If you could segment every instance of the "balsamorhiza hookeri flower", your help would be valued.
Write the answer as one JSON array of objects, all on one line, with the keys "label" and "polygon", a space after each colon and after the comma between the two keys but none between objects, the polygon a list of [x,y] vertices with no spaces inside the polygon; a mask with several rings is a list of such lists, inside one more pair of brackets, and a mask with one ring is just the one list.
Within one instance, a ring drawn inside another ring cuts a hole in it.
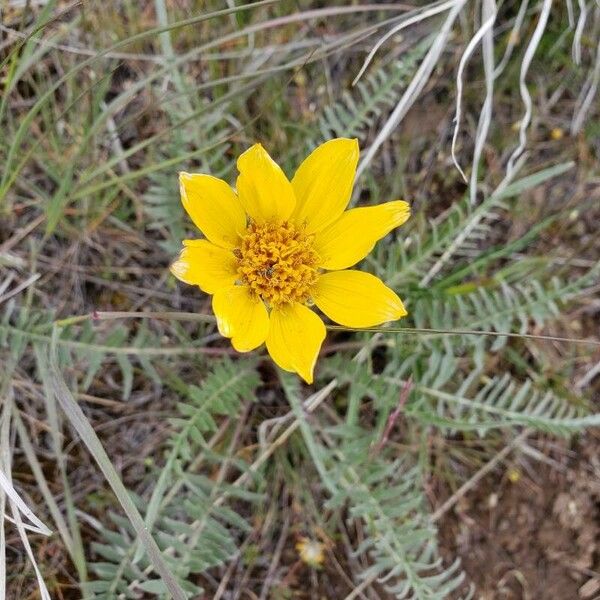
[{"label": "balsamorhiza hookeri flower", "polygon": [[180,189],[183,206],[206,239],[184,240],[181,254],[171,267],[172,273],[180,280],[213,295],[212,304],[220,333],[231,340],[233,347],[240,352],[251,351],[264,343],[274,362],[285,370],[298,373],[306,382],[312,383],[314,365],[326,333],[324,322],[310,307],[314,305],[333,321],[351,328],[371,327],[407,315],[401,299],[378,278],[368,273],[348,269],[366,256],[378,240],[408,219],[410,212],[407,202],[395,201],[376,206],[345,210],[350,199],[359,153],[357,140],[341,138],[326,142],[313,151],[298,168],[291,182],[260,144],[255,144],[238,158],[237,193],[225,182],[210,175],[180,173]]}]

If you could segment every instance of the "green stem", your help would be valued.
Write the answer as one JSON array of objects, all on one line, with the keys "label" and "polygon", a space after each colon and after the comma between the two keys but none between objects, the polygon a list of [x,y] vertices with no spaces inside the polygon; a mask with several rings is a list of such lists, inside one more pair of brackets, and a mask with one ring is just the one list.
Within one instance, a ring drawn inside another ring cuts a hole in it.
[{"label": "green stem", "polygon": [[304,441],[313,463],[319,474],[321,480],[331,495],[337,494],[337,487],[329,475],[325,466],[322,461],[323,450],[317,443],[314,438],[311,428],[306,420],[306,416],[301,403],[296,393],[295,386],[291,383],[294,382],[287,374],[280,372],[280,379],[287,398],[293,411],[299,425]]}]

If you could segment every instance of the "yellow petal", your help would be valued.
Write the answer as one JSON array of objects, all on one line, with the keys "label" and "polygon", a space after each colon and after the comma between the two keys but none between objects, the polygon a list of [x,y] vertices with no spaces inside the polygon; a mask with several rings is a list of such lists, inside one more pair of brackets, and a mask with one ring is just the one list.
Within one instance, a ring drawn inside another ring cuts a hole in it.
[{"label": "yellow petal", "polygon": [[246,217],[245,212],[235,193],[227,183],[217,178],[203,174],[191,174],[183,172],[179,176],[182,204],[194,223],[209,240],[215,244],[227,248],[235,248],[239,242],[239,236],[246,230]]},{"label": "yellow petal", "polygon": [[320,310],[335,322],[348,327],[370,327],[406,316],[407,313],[400,298],[378,278],[368,273],[354,270],[328,272],[320,276],[312,292],[314,301]]},{"label": "yellow petal", "polygon": [[240,352],[245,352],[255,349],[265,341],[269,328],[269,317],[264,303],[255,295],[250,292],[248,287],[239,285],[219,290],[213,297],[212,304],[217,321],[219,332],[225,337],[231,338],[233,347]]},{"label": "yellow petal", "polygon": [[338,138],[327,142],[319,146],[305,159],[296,172],[292,180],[297,203],[292,219],[296,224],[305,224],[307,233],[313,233],[321,230],[338,218],[346,208],[351,196],[359,154],[358,140],[354,139]]},{"label": "yellow petal", "polygon": [[232,286],[238,277],[237,272],[237,261],[232,251],[220,247],[206,240],[183,240],[184,247],[178,258],[170,267],[172,274],[180,280],[186,283],[199,286],[204,292],[212,294],[222,288]]},{"label": "yellow petal", "polygon": [[296,372],[309,384],[313,382],[313,371],[320,348],[326,334],[325,326],[320,318],[312,311],[304,305],[295,303],[273,308],[270,315],[270,327],[266,342],[268,352],[276,364],[286,371]]},{"label": "yellow petal", "polygon": [[289,218],[295,206],[295,197],[291,184],[281,169],[272,159],[260,144],[255,144],[241,155],[236,162],[240,174],[237,180],[237,189],[241,202],[247,213],[253,220],[259,223],[272,222],[282,222]]},{"label": "yellow petal", "polygon": [[403,201],[395,201],[375,206],[357,208],[344,212],[341,217],[325,229],[316,235],[314,246],[321,260],[320,264],[322,268],[333,270],[345,269],[355,264],[369,253],[377,241],[387,234],[393,229],[403,224],[410,217],[410,209],[408,203]]}]

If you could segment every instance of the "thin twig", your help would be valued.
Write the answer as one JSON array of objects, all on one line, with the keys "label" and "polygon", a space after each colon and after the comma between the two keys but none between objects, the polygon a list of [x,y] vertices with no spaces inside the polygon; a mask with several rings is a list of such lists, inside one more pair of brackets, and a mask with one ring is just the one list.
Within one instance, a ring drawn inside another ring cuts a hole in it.
[{"label": "thin twig", "polygon": [[0,297],[0,304],[11,298],[17,295],[21,292],[26,289],[34,283],[41,277],[41,273],[35,273],[26,280],[11,290]]},{"label": "thin twig", "polygon": [[449,330],[429,328],[414,328],[410,327],[396,328],[350,328],[342,326],[330,325],[326,327],[331,330],[356,331],[375,331],[385,333],[397,333],[401,334],[406,333],[427,333],[445,335],[473,335],[499,337],[505,337],[529,339],[548,341],[567,342],[600,346],[600,341],[591,339],[569,338],[565,337],[515,333],[490,331],[468,330]]},{"label": "thin twig", "polygon": [[486,475],[490,472],[501,462],[518,446],[531,434],[531,429],[526,429],[514,439],[511,443],[503,448],[496,456],[482,467],[449,498],[431,515],[431,520],[434,524],[447,512],[467,493]]},{"label": "thin twig", "polygon": [[380,440],[374,448],[373,454],[378,454],[387,442],[392,431],[396,423],[408,400],[412,386],[412,374],[404,384],[400,394],[398,405],[389,416],[386,426]]},{"label": "thin twig", "polygon": [[[327,329],[335,331],[375,332],[407,334],[412,333],[423,334],[456,335],[471,335],[519,338],[547,341],[564,342],[600,346],[600,341],[588,339],[506,332],[461,329],[459,330],[427,328],[401,327],[402,328],[380,327],[354,328],[337,325],[327,325]],[[177,320],[185,321],[216,322],[216,318],[212,315],[197,313],[175,312],[130,312],[124,311],[106,312],[94,311],[93,313],[68,317],[54,322],[59,326],[64,326],[88,320],[111,320],[125,318]],[[216,349],[204,349],[208,350],[218,350]],[[171,350],[165,348],[164,351]]]}]

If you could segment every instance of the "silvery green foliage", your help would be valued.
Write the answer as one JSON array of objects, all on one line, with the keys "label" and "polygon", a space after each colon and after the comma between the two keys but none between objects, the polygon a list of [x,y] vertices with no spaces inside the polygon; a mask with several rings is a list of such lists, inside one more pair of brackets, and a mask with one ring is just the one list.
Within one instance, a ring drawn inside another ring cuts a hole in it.
[{"label": "silvery green foliage", "polygon": [[322,141],[337,137],[364,137],[369,128],[373,127],[379,119],[393,108],[397,101],[399,89],[405,87],[414,71],[416,65],[422,59],[432,40],[427,37],[390,64],[373,71],[350,90],[344,91],[340,99],[324,108],[315,128],[314,139],[308,146],[312,149]]},{"label": "silvery green foliage", "polygon": [[[356,552],[368,554],[371,564],[360,577],[374,577],[398,598],[445,598],[453,587],[460,585],[462,576],[457,562],[444,568],[436,551],[436,531],[429,521],[427,504],[422,496],[423,479],[428,473],[428,465],[417,455],[406,454],[400,461],[384,449],[374,454],[391,412],[396,408],[403,384],[410,376],[414,381],[410,397],[402,410],[402,418],[414,441],[432,427],[445,435],[473,432],[482,438],[492,430],[516,430],[525,427],[553,434],[564,435],[600,425],[600,415],[591,413],[585,402],[526,377],[507,372],[491,377],[486,373],[484,357],[504,352],[506,337],[429,334],[398,334],[391,332],[384,337],[391,342],[386,351],[386,365],[377,373],[369,361],[355,362],[340,354],[325,360],[319,371],[323,382],[335,376],[347,398],[356,397],[369,406],[369,425],[337,426],[328,432],[332,438],[328,458],[321,459],[328,468],[328,480],[333,481],[340,491],[334,498],[336,506],[345,506],[352,518],[361,518],[369,535]],[[483,300],[477,286],[458,301],[423,298],[413,304],[412,322],[419,327],[449,330],[470,327],[502,332],[519,332],[531,319],[540,325],[555,316],[561,301],[584,291],[599,276],[597,269],[568,282],[551,279],[545,284],[535,280],[524,286]]]},{"label": "silvery green foliage", "polygon": [[[254,362],[223,359],[215,363],[211,371],[199,386],[178,383],[177,388],[183,396],[178,408],[179,416],[170,420],[174,428],[168,441],[164,465],[158,471],[150,500],[137,498],[139,508],[170,566],[184,589],[194,598],[202,591],[190,581],[194,575],[222,564],[237,553],[239,536],[253,530],[247,521],[227,505],[216,501],[222,496],[245,505],[262,500],[258,494],[217,481],[198,473],[195,461],[200,454],[205,455],[204,468],[214,469],[227,461],[243,472],[247,466],[244,462],[209,447],[205,436],[216,432],[218,419],[227,416],[236,418],[243,402],[254,397],[258,379]],[[152,571],[143,552],[137,552],[135,533],[127,520],[111,514],[117,529],[102,528],[103,542],[94,545],[94,550],[103,560],[90,565],[98,578],[88,586],[88,591],[95,600],[107,600],[117,597],[137,599],[142,591],[151,592],[163,597],[166,592],[163,584]]]},{"label": "silvery green foliage", "polygon": [[407,458],[392,459],[373,454],[373,435],[362,428],[341,427],[329,430],[333,444],[331,452],[332,470],[339,485],[340,492],[331,498],[328,506],[335,507],[348,506],[348,520],[362,520],[368,536],[354,551],[358,554],[365,553],[372,563],[361,575],[361,579],[376,579],[396,598],[425,598],[442,600],[462,583],[464,577],[459,568],[459,560],[445,569],[437,552],[436,529],[429,521],[422,489],[422,471]]},{"label": "silvery green foliage", "polygon": [[446,391],[425,385],[418,385],[417,390],[420,397],[410,408],[410,414],[425,424],[431,424],[451,431],[462,430],[474,430],[483,436],[492,428],[512,428],[523,426],[554,434],[566,434],[576,432],[588,427],[600,426],[600,414],[591,414],[585,404],[578,399],[558,394],[548,389],[542,388],[529,378],[519,381],[508,373],[492,378],[484,376],[478,370],[473,370],[461,383],[457,390]]},{"label": "silvery green foliage", "polygon": [[[374,375],[368,365],[352,363],[340,356],[329,360],[322,367],[323,378],[335,377],[348,396],[353,395],[373,403],[375,422],[371,428],[345,423],[327,427],[320,436],[321,441],[310,433],[310,456],[319,466],[318,471],[326,482],[329,498],[324,506],[329,510],[335,511],[351,530],[358,521],[364,533],[364,540],[353,549],[356,556],[365,555],[370,566],[359,574],[360,580],[377,581],[395,598],[442,600],[463,583],[464,577],[458,560],[444,567],[437,549],[437,531],[427,514],[427,503],[423,493],[423,469],[408,456],[394,457],[377,445],[386,422],[378,420],[398,403],[398,384]],[[298,393],[287,375],[281,377],[287,397]]]}]

